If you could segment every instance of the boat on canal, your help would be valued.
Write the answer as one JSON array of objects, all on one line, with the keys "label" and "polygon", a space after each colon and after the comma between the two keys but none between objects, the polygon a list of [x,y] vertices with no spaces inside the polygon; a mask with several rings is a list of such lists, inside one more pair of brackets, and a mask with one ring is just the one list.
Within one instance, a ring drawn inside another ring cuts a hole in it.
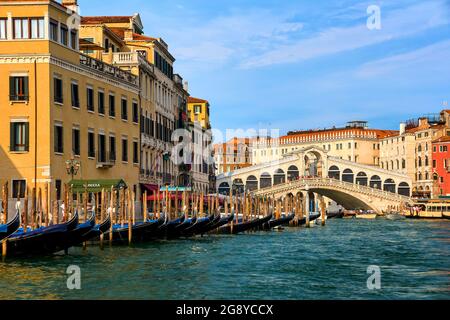
[{"label": "boat on canal", "polygon": [[16,211],[16,213],[13,219],[5,224],[4,225],[0,225],[0,241],[4,240],[10,236],[18,230],[20,226],[20,215],[19,211]]},{"label": "boat on canal", "polygon": [[430,200],[425,203],[419,203],[413,206],[407,211],[405,213],[405,217],[409,219],[450,219],[450,201],[446,201],[441,199],[437,199],[435,200]]},{"label": "boat on canal", "polygon": [[7,239],[7,256],[13,256],[44,255],[49,255],[60,251],[64,248],[67,241],[67,235],[78,226],[79,220],[78,212],[75,212],[74,216],[67,222],[46,227],[42,227],[35,230],[28,228],[25,230],[21,228]]},{"label": "boat on canal", "polygon": [[262,225],[261,228],[263,230],[271,230],[278,227],[289,224],[295,217],[295,214],[293,213],[288,215],[283,215],[283,216],[277,219],[273,219]]},{"label": "boat on canal", "polygon": [[232,222],[220,228],[219,227],[218,233],[221,234],[236,234],[241,233],[255,229],[257,229],[263,225],[271,220],[273,216],[271,212],[270,214],[262,218],[258,218],[248,221],[243,221],[239,218],[237,223]]},{"label": "boat on canal", "polygon": [[157,220],[149,220],[142,222],[137,222],[131,225],[131,240],[130,237],[130,229],[128,223],[118,224],[114,224],[111,229],[106,235],[107,239],[114,243],[129,243],[130,241],[135,242],[141,242],[149,239],[151,234],[159,227],[165,222],[162,218]]}]

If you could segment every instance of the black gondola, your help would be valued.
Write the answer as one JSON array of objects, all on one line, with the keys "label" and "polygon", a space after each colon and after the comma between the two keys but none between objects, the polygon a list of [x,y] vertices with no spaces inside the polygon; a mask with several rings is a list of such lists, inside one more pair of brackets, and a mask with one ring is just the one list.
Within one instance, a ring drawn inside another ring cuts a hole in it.
[{"label": "black gondola", "polygon": [[210,215],[210,216],[202,218],[197,219],[197,221],[191,226],[185,229],[181,234],[181,236],[185,237],[189,237],[193,236],[197,234],[201,234],[203,229],[213,221],[215,217],[214,215]]},{"label": "black gondola", "polygon": [[16,214],[12,220],[3,225],[0,225],[0,241],[4,240],[10,236],[18,230],[20,226],[20,215],[19,211],[16,211]]},{"label": "black gondola", "polygon": [[96,225],[90,230],[86,233],[82,235],[80,243],[86,242],[97,238],[102,234],[103,234],[107,233],[110,229],[111,225],[111,219],[110,215],[107,215],[106,219],[102,222],[101,223]]},{"label": "black gondola", "polygon": [[199,235],[203,235],[216,228],[217,225],[221,220],[222,219],[220,214],[218,214],[214,216],[212,217],[214,218],[210,219],[209,223],[208,223],[198,230],[197,230],[196,234]]},{"label": "black gondola", "polygon": [[61,250],[64,246],[68,232],[74,230],[78,225],[79,219],[77,211],[72,218],[68,222],[47,227],[42,227],[32,231],[23,232],[21,228],[7,239],[7,252],[9,256],[41,255],[47,255],[55,253]]},{"label": "black gondola", "polygon": [[[160,218],[159,220],[154,220],[142,222],[135,223],[131,228],[132,233],[131,240],[133,242],[139,242],[148,239],[148,235],[160,226],[162,222]],[[117,243],[129,243],[129,228],[128,223],[124,224],[115,224],[112,229],[112,242]],[[111,230],[106,236],[109,241],[111,234]]]},{"label": "black gondola", "polygon": [[59,251],[64,250],[67,252],[68,249],[72,247],[80,244],[84,242],[84,238],[83,236],[92,230],[95,226],[95,213],[92,213],[89,219],[85,222],[77,225],[75,229],[66,233],[64,239],[64,243],[63,241],[62,246]]},{"label": "black gondola", "polygon": [[194,216],[193,218],[186,219],[181,223],[177,225],[176,225],[172,228],[166,230],[166,238],[171,239],[177,238],[181,236],[185,230],[191,227],[196,224],[198,218]]},{"label": "black gondola", "polygon": [[272,218],[272,214],[269,214],[269,215],[263,218],[259,218],[249,221],[245,222],[241,222],[233,225],[229,224],[220,228],[219,227],[218,233],[221,234],[236,234],[240,233],[254,229],[256,229],[266,223]]},{"label": "black gondola", "polygon": [[234,214],[229,215],[231,216],[220,218],[220,220],[214,224],[210,226],[210,230],[206,231],[212,233],[217,233],[220,228],[221,227],[226,225],[230,223],[234,220]]},{"label": "black gondola", "polygon": [[328,212],[327,214],[327,218],[331,219],[332,218],[342,218],[344,217],[344,213],[343,211],[340,211],[336,212]]},{"label": "black gondola", "polygon": [[263,230],[270,230],[276,227],[288,224],[294,219],[295,215],[296,214],[290,214],[290,215],[282,217],[278,219],[273,219],[262,225],[261,228]]}]

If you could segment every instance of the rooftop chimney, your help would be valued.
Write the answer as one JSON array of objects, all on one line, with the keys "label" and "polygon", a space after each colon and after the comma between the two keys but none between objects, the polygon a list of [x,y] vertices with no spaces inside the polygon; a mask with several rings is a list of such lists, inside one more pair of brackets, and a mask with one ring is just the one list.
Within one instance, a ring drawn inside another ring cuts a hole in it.
[{"label": "rooftop chimney", "polygon": [[402,135],[406,132],[406,123],[400,123],[400,130],[399,134]]},{"label": "rooftop chimney", "polygon": [[78,0],[62,0],[62,5],[71,10],[75,12],[75,13],[79,13],[79,7],[77,1]]},{"label": "rooftop chimney", "polygon": [[188,81],[184,81],[183,88],[186,92],[189,92],[189,88]]}]

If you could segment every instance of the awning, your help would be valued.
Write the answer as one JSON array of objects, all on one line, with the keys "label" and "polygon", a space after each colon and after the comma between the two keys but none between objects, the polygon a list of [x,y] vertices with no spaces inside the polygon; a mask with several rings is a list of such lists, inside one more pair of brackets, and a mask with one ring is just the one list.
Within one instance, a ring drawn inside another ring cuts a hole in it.
[{"label": "awning", "polygon": [[155,184],[141,184],[144,189],[146,189],[146,190],[151,192],[156,191],[159,189],[159,186]]},{"label": "awning", "polygon": [[104,50],[104,48],[95,43],[92,42],[92,41],[82,38],[80,38],[79,41],[79,49],[82,50],[91,50],[95,51]]},{"label": "awning", "polygon": [[91,193],[100,192],[104,189],[109,192],[112,188],[116,189],[123,188],[127,187],[126,183],[121,179],[111,180],[97,180],[72,180],[67,184],[72,187],[72,193],[84,193],[87,186],[87,192]]}]

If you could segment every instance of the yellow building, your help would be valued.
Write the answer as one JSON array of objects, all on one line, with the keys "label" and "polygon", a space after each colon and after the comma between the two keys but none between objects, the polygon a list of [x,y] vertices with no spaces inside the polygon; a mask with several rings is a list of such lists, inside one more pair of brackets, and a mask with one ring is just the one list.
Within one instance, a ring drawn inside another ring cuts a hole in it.
[{"label": "yellow building", "polygon": [[188,113],[190,121],[194,123],[199,121],[202,127],[202,128],[207,130],[211,128],[210,121],[210,106],[207,100],[191,97],[189,97],[188,102]]},{"label": "yellow building", "polygon": [[173,146],[171,137],[174,130],[179,127],[181,109],[185,112],[188,93],[184,88],[181,77],[173,73],[173,65],[175,59],[170,52],[168,46],[163,39],[150,37],[143,34],[144,27],[138,13],[133,16],[86,16],[81,19],[80,37],[87,43],[93,44],[97,48],[91,51],[86,44],[86,53],[93,57],[97,57],[103,61],[128,71],[140,77],[140,124],[141,146],[140,157],[141,161],[140,174],[140,182],[142,187],[153,191],[164,184],[178,185],[178,167],[171,161],[170,156]]},{"label": "yellow building", "polygon": [[0,78],[3,85],[0,89],[0,103],[3,109],[0,115],[0,183],[10,182],[10,198],[23,197],[23,185],[32,188],[43,188],[46,183],[51,183],[53,200],[61,198],[62,186],[73,178],[67,173],[66,162],[73,156],[81,165],[75,179],[104,180],[123,179],[130,188],[137,188],[139,172],[139,95],[138,78],[132,74],[80,53],[78,31],[73,24],[73,19],[78,19],[76,1],[63,1],[63,4],[50,0],[28,2],[0,0],[0,28],[7,31],[0,33]]}]

